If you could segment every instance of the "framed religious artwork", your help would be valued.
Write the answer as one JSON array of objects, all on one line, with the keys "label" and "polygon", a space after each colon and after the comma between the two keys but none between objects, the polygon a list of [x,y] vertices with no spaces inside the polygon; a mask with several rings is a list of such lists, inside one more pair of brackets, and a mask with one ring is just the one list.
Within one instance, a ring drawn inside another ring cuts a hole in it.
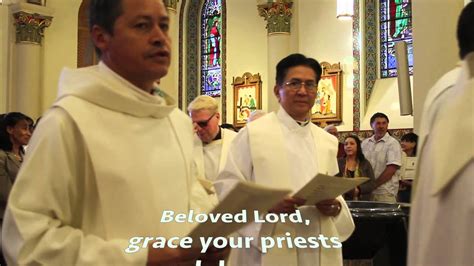
[{"label": "framed religious artwork", "polygon": [[234,126],[238,128],[243,127],[246,123],[249,116],[251,112],[256,110],[261,109],[261,78],[260,74],[253,74],[246,72],[240,77],[233,77],[233,82],[232,82],[234,93],[234,105],[233,109],[234,117]]},{"label": "framed religious artwork", "polygon": [[323,61],[321,64],[323,71],[321,78],[319,82],[315,102],[311,110],[311,121],[317,124],[323,126],[329,123],[337,123],[342,121],[342,71],[340,67],[340,63],[332,64]]}]

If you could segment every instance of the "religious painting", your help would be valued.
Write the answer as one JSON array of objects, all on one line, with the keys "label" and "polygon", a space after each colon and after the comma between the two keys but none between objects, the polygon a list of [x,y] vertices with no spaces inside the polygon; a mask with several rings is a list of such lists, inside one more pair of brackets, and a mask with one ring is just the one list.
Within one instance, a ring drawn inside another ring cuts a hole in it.
[{"label": "religious painting", "polygon": [[322,62],[321,64],[323,68],[323,73],[318,85],[315,102],[311,110],[311,116],[312,122],[319,124],[325,124],[328,122],[342,122],[342,78],[341,80],[342,72],[339,63],[332,65],[326,62]]},{"label": "religious painting", "polygon": [[243,127],[246,123],[250,113],[256,110],[261,109],[261,78],[259,74],[252,75],[250,72],[245,72],[242,77],[234,77],[232,83],[234,90],[234,127]]}]

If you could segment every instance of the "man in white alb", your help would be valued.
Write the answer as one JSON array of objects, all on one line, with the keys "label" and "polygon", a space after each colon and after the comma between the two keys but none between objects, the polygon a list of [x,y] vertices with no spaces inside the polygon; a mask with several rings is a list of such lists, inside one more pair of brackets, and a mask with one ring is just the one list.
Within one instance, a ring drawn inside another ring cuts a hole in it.
[{"label": "man in white alb", "polygon": [[[228,187],[236,180],[244,180],[267,186],[281,188],[289,188],[296,192],[318,173],[333,175],[337,174],[338,168],[336,157],[337,149],[337,139],[310,122],[309,112],[314,104],[318,84],[322,71],[321,67],[317,61],[300,54],[292,54],[280,61],[277,66],[276,84],[274,88],[274,93],[280,104],[280,109],[246,125],[233,140],[226,165],[217,180]],[[275,213],[294,213],[297,207],[301,211],[303,218],[311,221],[309,226],[298,224],[280,223],[275,227],[267,224],[261,227],[256,224],[251,224],[239,232],[242,235],[251,236],[255,239],[265,235],[284,236],[286,232],[290,233],[292,238],[299,236],[305,237],[323,235],[327,237],[337,237],[341,242],[347,239],[355,228],[349,211],[342,197],[322,201],[313,206],[306,206],[304,200],[289,196],[268,211]],[[325,247],[301,249],[274,248],[262,256],[258,241],[254,241],[251,249],[232,249],[231,262],[237,265],[342,265],[342,255],[341,248],[325,248]]]},{"label": "man in white alb", "polygon": [[[415,177],[414,193],[410,215],[408,258],[408,266],[429,265],[439,266],[447,265],[471,266],[474,262],[474,253],[472,249],[474,236],[474,228],[472,224],[474,217],[474,107],[474,1],[465,6],[458,20],[457,37],[460,50],[460,56],[462,60],[460,74],[454,86],[438,87],[446,82],[438,83],[430,90],[429,95],[426,99],[421,119],[419,148],[418,153],[417,173]],[[459,115],[462,119],[453,119],[453,114]]]},{"label": "man in white alb", "polygon": [[218,102],[213,98],[206,95],[201,95],[194,99],[188,106],[188,112],[192,120],[196,134],[195,145],[195,160],[199,173],[209,181],[215,181],[219,172],[224,166],[226,160],[229,147],[231,142],[237,133],[231,130],[222,128],[219,125],[220,114],[218,111]]},{"label": "man in white alb", "polygon": [[220,251],[201,254],[199,249],[166,248],[151,248],[151,241],[135,252],[127,252],[131,237],[182,237],[187,235],[194,225],[189,223],[160,223],[163,212],[168,209],[178,213],[186,213],[195,208],[193,194],[197,182],[192,169],[193,152],[192,125],[188,117],[176,108],[175,101],[160,91],[154,82],[167,74],[170,61],[169,19],[163,0],[91,0],[89,13],[91,36],[101,59],[98,65],[80,69],[66,69],[61,73],[58,99],[43,117],[30,143],[28,152],[11,193],[3,226],[3,248],[8,264],[13,265],[172,265],[182,263],[194,263],[200,257],[202,262],[214,263],[224,256]]}]

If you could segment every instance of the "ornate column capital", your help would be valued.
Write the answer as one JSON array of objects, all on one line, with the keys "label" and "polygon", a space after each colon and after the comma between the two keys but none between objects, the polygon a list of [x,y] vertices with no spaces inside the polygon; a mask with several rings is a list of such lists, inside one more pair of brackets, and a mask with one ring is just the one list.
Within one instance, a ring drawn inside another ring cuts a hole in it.
[{"label": "ornate column capital", "polygon": [[164,3],[166,8],[170,10],[177,11],[177,2],[178,4],[179,0],[163,0]]},{"label": "ornate column capital", "polygon": [[44,35],[44,29],[50,26],[52,21],[52,16],[45,16],[35,13],[31,14],[23,11],[18,12],[13,14],[15,20],[14,24],[16,29],[16,43],[31,43],[41,45],[42,39]]},{"label": "ornate column capital", "polygon": [[277,33],[290,33],[290,23],[292,15],[292,10],[291,10],[293,3],[291,0],[278,0],[275,2],[270,2],[263,4],[258,5],[258,9],[259,15],[263,17],[267,22],[266,29],[267,27],[268,34]]},{"label": "ornate column capital", "polygon": [[52,20],[52,16],[53,10],[49,8],[43,6],[20,2],[16,4],[10,6],[11,13],[13,14],[15,30],[16,30],[16,43],[25,43],[36,44],[41,45],[44,34],[44,30],[51,25]]}]

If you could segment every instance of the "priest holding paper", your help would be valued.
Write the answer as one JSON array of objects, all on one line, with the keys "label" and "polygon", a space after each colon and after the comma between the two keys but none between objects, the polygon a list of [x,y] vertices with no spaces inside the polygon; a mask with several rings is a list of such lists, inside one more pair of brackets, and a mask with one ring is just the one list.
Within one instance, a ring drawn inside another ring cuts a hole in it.
[{"label": "priest holding paper", "polygon": [[[300,54],[292,54],[280,61],[277,66],[276,82],[274,92],[280,104],[279,112],[273,112],[246,126],[235,138],[230,148],[226,165],[218,178],[224,188],[228,188],[233,181],[244,180],[267,186],[278,188],[288,188],[297,192],[319,173],[334,175],[338,173],[336,155],[338,146],[337,139],[323,130],[311,123],[309,115],[315,100],[318,84],[322,71],[321,67],[317,61]],[[342,265],[342,252],[340,247],[328,246],[321,242],[318,248],[292,248],[287,243],[262,253],[260,240],[271,236],[276,239],[283,236],[291,239],[323,236],[329,238],[334,237],[341,242],[347,239],[354,230],[354,224],[348,208],[343,198],[339,197],[318,202],[307,202],[303,199],[289,196],[268,211],[276,213],[293,213],[298,210],[301,214],[304,220],[308,220],[309,224],[282,223],[276,224],[253,224],[240,231],[241,235],[251,236],[255,239],[251,249],[233,249],[230,262],[239,265]]]}]

